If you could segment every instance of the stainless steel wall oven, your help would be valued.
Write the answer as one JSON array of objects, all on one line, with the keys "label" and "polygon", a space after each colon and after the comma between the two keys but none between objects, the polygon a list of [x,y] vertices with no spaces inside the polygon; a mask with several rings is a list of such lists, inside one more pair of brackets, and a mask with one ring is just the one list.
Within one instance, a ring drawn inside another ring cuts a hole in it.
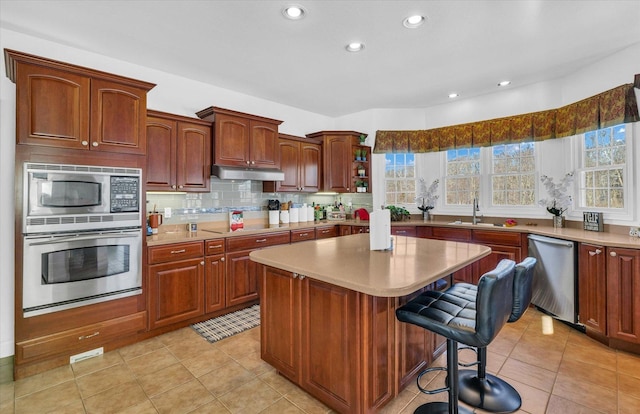
[{"label": "stainless steel wall oven", "polygon": [[121,168],[33,163],[24,163],[23,253],[23,316],[28,317],[139,294],[142,286],[141,170],[134,168]]}]

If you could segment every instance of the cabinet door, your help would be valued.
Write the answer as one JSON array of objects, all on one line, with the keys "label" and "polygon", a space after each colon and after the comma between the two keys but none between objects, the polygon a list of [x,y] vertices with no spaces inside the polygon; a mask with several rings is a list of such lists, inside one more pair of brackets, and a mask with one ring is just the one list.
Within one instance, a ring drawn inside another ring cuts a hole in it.
[{"label": "cabinet door", "polygon": [[609,337],[623,340],[629,342],[640,343],[640,250],[616,248],[607,248],[607,293],[608,333]]},{"label": "cabinet door", "polygon": [[201,125],[184,122],[178,122],[177,145],[176,176],[177,189],[180,191],[193,191],[204,192],[209,191],[210,186],[211,164],[211,137],[210,128]]},{"label": "cabinet door", "polygon": [[300,143],[290,140],[280,139],[278,146],[280,154],[280,168],[284,173],[284,181],[276,181],[276,192],[296,192],[300,191],[300,173],[301,165]]},{"label": "cabinet door", "polygon": [[[427,365],[431,362],[430,352],[433,347],[431,343],[432,335],[426,330],[415,325],[401,322],[396,320],[396,329],[398,337],[397,343],[399,344],[397,373],[398,377],[398,386],[401,390],[407,383],[412,382],[417,374],[425,369]],[[403,306],[423,291],[421,290],[411,295],[398,298],[396,308]]]},{"label": "cabinet door", "polygon": [[492,250],[489,255],[477,261],[475,267],[478,271],[474,272],[472,283],[477,284],[481,276],[485,273],[495,269],[499,262],[503,259],[509,259],[514,261],[517,263],[521,261],[521,248],[517,247],[498,245],[487,245]]},{"label": "cabinet door", "polygon": [[213,256],[207,256],[205,259],[206,270],[205,268],[205,280],[204,284],[205,296],[205,313],[214,312],[225,308],[225,259],[224,255],[215,255]]},{"label": "cabinet door", "polygon": [[249,158],[251,167],[262,168],[280,168],[280,160],[278,152],[278,125],[266,122],[255,120],[250,121],[250,131],[249,140],[250,156]]},{"label": "cabinet door", "polygon": [[[351,413],[360,412],[358,404],[361,387],[361,349],[358,342],[360,328],[359,305],[357,292],[311,279],[305,278],[302,282],[302,318],[301,331],[302,353],[305,357],[301,364],[301,387],[314,395],[338,412]],[[331,350],[331,358],[327,358],[327,350]]]},{"label": "cabinet door", "polygon": [[204,264],[201,258],[149,266],[149,284],[150,306],[149,313],[151,329],[179,322],[204,313]]},{"label": "cabinet door", "polygon": [[300,316],[301,312],[300,305],[300,282],[292,273],[266,266],[259,265],[261,284],[261,358],[285,376],[296,383],[299,379],[300,365]]},{"label": "cabinet door", "polygon": [[176,184],[175,180],[176,174],[176,156],[177,122],[163,118],[149,116],[147,119],[147,141],[149,149],[147,156],[146,190],[154,190],[163,191],[176,189]]},{"label": "cabinet door", "polygon": [[226,253],[226,304],[228,307],[256,300],[258,299],[258,288],[257,263],[250,260],[249,256],[250,250],[244,251]]},{"label": "cabinet door", "polygon": [[51,146],[66,148],[87,149],[89,141],[90,81],[88,77],[48,68],[18,62],[17,66],[16,93],[16,108],[18,115],[16,128],[17,143]]},{"label": "cabinet door", "polygon": [[214,148],[213,155],[215,164],[231,166],[247,166],[250,158],[249,143],[250,127],[248,119],[240,117],[223,114],[216,114],[214,126],[215,131],[214,140]]},{"label": "cabinet door", "polygon": [[321,148],[319,144],[305,143],[301,143],[300,148],[301,159],[300,172],[300,183],[301,191],[314,193],[320,191],[321,187]]},{"label": "cabinet door", "polygon": [[579,247],[578,280],[578,288],[579,296],[578,300],[579,318],[579,322],[583,324],[587,327],[603,335],[606,335],[606,263],[605,248],[602,246],[598,246],[581,243]]},{"label": "cabinet door", "polygon": [[332,136],[330,135],[325,137],[323,159],[324,191],[330,191],[344,193],[351,191],[350,183],[351,179],[351,137],[347,136]]},{"label": "cabinet door", "polygon": [[147,148],[145,128],[146,120],[146,90],[121,84],[98,79],[91,79],[91,115],[90,119],[91,141],[91,149],[113,152],[143,155],[147,153]]},{"label": "cabinet door", "polygon": [[320,239],[333,237],[337,237],[338,235],[338,228],[335,224],[330,226],[326,226],[318,227],[314,230],[316,230],[316,239]]}]

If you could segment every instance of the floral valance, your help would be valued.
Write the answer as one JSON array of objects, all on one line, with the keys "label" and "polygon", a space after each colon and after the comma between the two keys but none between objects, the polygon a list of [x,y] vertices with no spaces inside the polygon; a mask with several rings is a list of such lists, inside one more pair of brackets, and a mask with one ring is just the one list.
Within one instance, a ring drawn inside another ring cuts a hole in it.
[{"label": "floral valance", "polygon": [[[415,153],[441,151],[457,148],[490,146],[499,144],[538,141],[569,136],[626,122],[638,122],[640,118],[633,84],[626,84],[589,98],[555,109],[471,123],[424,130],[388,131],[377,131],[373,153],[400,153],[411,152]],[[640,82],[640,75],[636,75],[635,82]]]}]

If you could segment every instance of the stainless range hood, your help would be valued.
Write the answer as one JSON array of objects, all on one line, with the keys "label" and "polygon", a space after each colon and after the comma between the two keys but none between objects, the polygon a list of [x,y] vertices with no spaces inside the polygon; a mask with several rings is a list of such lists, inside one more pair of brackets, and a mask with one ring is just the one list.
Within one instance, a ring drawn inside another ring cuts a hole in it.
[{"label": "stainless range hood", "polygon": [[238,180],[276,181],[284,181],[284,172],[278,169],[255,169],[239,167],[233,167],[214,165],[212,167],[212,175],[221,179]]}]

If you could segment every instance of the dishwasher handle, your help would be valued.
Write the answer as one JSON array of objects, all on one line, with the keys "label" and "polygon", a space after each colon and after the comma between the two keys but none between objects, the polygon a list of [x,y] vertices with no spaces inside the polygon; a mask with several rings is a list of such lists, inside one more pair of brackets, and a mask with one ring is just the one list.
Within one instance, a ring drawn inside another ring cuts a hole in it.
[{"label": "dishwasher handle", "polygon": [[549,244],[562,246],[570,248],[574,247],[574,243],[570,241],[563,240],[544,237],[534,235],[530,235],[527,237],[531,240]]}]

